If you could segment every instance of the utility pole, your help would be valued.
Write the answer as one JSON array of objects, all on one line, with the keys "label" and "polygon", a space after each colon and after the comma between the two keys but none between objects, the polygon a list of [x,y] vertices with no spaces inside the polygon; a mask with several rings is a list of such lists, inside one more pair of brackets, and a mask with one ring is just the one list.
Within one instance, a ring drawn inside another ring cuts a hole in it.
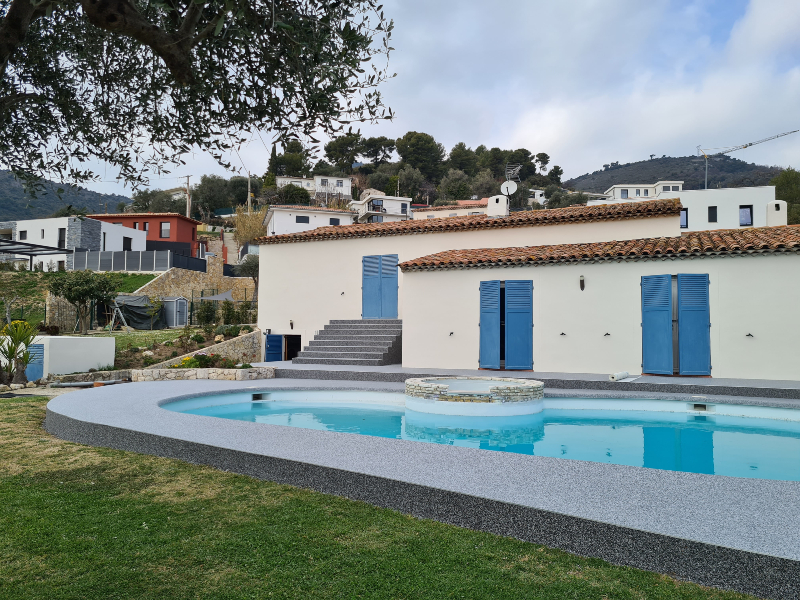
[{"label": "utility pole", "polygon": [[191,202],[190,183],[189,184],[191,175],[187,175],[186,178],[186,217],[191,219],[191,214],[192,206]]},{"label": "utility pole", "polygon": [[248,170],[247,173],[247,183],[248,181],[247,197],[248,215],[252,214],[251,213],[251,209],[252,205],[251,200],[251,195],[250,174]]}]

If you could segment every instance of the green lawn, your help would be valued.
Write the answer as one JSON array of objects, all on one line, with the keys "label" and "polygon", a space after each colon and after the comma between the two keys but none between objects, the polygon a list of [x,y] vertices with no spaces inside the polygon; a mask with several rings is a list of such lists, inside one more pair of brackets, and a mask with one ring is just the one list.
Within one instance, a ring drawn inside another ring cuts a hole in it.
[{"label": "green lawn", "polygon": [[132,293],[151,281],[157,276],[153,274],[127,273],[118,273],[121,277],[122,284],[117,288],[117,292],[124,293]]},{"label": "green lawn", "polygon": [[161,343],[177,339],[183,333],[182,329],[166,329],[152,331],[148,330],[127,332],[118,331],[93,334],[93,336],[106,337],[115,337],[115,351],[125,350],[131,347],[143,347],[152,345],[155,342]]},{"label": "green lawn", "polygon": [[68,443],[52,437],[41,429],[45,399],[0,399],[0,598],[22,599],[259,598],[423,598],[682,599],[730,599],[746,597],[679,582],[668,577],[578,557],[544,547],[420,519],[357,502],[171,460]]}]

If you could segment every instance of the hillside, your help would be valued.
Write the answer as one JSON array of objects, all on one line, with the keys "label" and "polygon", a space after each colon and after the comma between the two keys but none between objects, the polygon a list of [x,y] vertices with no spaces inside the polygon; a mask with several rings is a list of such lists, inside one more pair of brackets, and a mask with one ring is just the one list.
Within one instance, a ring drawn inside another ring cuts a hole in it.
[{"label": "hillside", "polygon": [[[565,181],[564,186],[570,189],[589,192],[602,193],[614,184],[651,184],[661,180],[684,180],[684,189],[703,189],[704,185],[705,168],[702,157],[688,156],[686,157],[665,157],[631,163],[606,165],[604,169]],[[758,165],[727,156],[709,158],[708,187],[738,187],[766,185],[784,169]]]},{"label": "hillside", "polygon": [[[91,212],[103,211],[104,205],[108,203],[109,212],[115,212],[118,202],[130,203],[130,198],[118,195],[101,194],[77,187],[73,188],[48,182],[45,191],[32,198],[25,192],[21,183],[15,179],[9,171],[0,170],[0,221],[31,219],[47,217],[65,206],[85,207]],[[60,187],[64,187],[65,191],[59,199],[56,191]]]}]

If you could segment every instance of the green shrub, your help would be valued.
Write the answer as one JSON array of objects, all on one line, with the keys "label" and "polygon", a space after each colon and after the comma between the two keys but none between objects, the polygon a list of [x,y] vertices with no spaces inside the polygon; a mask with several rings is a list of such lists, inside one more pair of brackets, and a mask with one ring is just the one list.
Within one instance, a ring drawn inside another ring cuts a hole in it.
[{"label": "green shrub", "polygon": [[232,325],[239,324],[239,316],[238,312],[234,303],[228,300],[222,301],[221,310],[221,314],[223,323],[227,325]]},{"label": "green shrub", "polygon": [[199,344],[200,343],[204,343],[206,340],[204,336],[200,334],[194,334],[189,338],[193,341]]},{"label": "green shrub", "polygon": [[250,333],[254,330],[253,329],[252,327],[248,325],[245,325],[241,327],[241,331],[246,331],[244,332]]},{"label": "green shrub", "polygon": [[144,366],[149,366],[157,363],[159,361],[157,360],[152,357],[146,356],[143,358],[143,362]]},{"label": "green shrub", "polygon": [[244,369],[248,369],[253,368],[251,364],[247,363],[243,363],[239,368]]},{"label": "green shrub", "polygon": [[212,301],[201,301],[197,303],[195,311],[197,322],[202,326],[210,325],[216,322],[218,318],[216,303]]},{"label": "green shrub", "polygon": [[239,324],[252,322],[252,313],[253,309],[252,302],[248,301],[244,301],[239,303],[238,309],[237,322]]},{"label": "green shrub", "polygon": [[227,331],[227,335],[232,336],[234,337],[239,335],[241,328],[237,325],[233,325],[229,327]]},{"label": "green shrub", "polygon": [[210,338],[213,336],[214,330],[213,324],[208,323],[203,325],[202,329],[206,338]]},{"label": "green shrub", "polygon": [[172,358],[173,358],[178,356],[178,352],[173,350],[170,356]]},{"label": "green shrub", "polygon": [[226,335],[227,329],[228,331],[228,327],[224,325],[219,325],[214,331],[215,335]]}]

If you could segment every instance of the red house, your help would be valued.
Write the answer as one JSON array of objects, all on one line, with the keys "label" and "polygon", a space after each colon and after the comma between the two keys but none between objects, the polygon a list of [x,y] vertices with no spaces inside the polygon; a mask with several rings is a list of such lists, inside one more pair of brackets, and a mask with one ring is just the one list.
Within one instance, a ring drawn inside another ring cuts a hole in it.
[{"label": "red house", "polygon": [[119,214],[107,214],[87,215],[92,219],[125,226],[147,232],[146,245],[147,250],[171,250],[177,254],[199,257],[199,244],[197,240],[197,226],[200,222],[177,213],[123,213]]}]

